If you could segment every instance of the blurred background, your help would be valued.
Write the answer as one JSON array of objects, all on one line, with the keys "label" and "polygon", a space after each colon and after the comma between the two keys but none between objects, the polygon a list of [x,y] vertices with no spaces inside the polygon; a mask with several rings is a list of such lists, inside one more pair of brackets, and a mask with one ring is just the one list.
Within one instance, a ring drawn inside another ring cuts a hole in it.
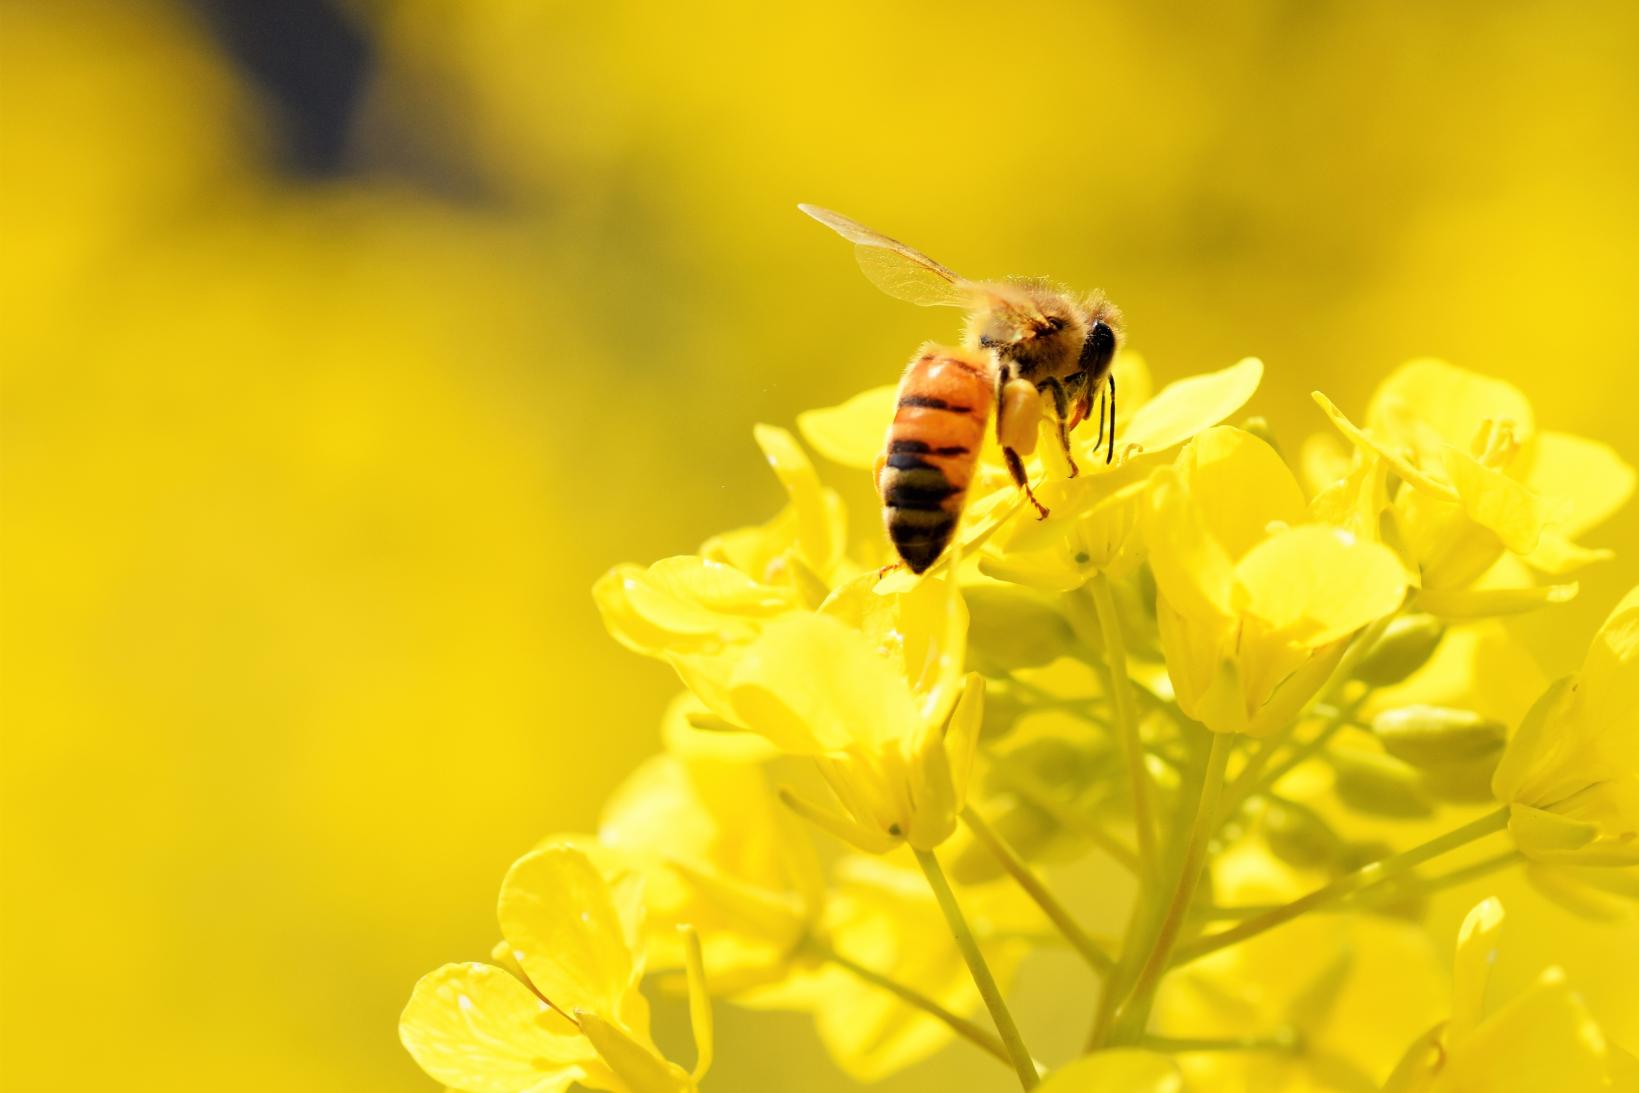
[{"label": "blurred background", "polygon": [[[1638,462],[1630,383],[1639,365],[1639,9],[1630,3],[1324,4],[1258,0],[1194,11],[1049,1],[1007,15],[993,3],[661,6],[540,1],[6,2],[0,8],[4,247],[4,1072],[13,1089],[431,1089],[396,1042],[396,1016],[417,976],[446,960],[482,958],[494,937],[493,898],[507,863],[546,832],[589,828],[605,793],[657,744],[656,721],[674,682],[603,637],[587,588],[607,565],[687,551],[713,531],[765,517],[779,501],[749,431],[893,378],[920,339],[955,335],[957,316],[898,305],[867,286],[836,239],[794,211],[805,200],[841,209],[972,275],[1038,274],[1110,291],[1160,381],[1262,355],[1270,371],[1257,403],[1289,448],[1324,424],[1307,393],[1319,386],[1353,412],[1388,369],[1411,355],[1438,354],[1524,386],[1546,426],[1601,437]],[[716,1089],[844,1089],[803,1019],[724,1011]],[[1520,626],[1548,673],[1565,672],[1639,566],[1639,512],[1630,507],[1586,541],[1619,549],[1553,626]],[[1595,968],[1634,934],[1579,926],[1509,959],[1520,983],[1553,957]],[[1639,1004],[1616,981],[1589,991],[1615,1038],[1639,1047]],[[883,1086],[926,1089],[970,1060],[957,1049]],[[1509,906],[1518,939],[1547,911],[1523,891]],[[1448,948],[1463,895],[1439,906],[1435,933]]]}]

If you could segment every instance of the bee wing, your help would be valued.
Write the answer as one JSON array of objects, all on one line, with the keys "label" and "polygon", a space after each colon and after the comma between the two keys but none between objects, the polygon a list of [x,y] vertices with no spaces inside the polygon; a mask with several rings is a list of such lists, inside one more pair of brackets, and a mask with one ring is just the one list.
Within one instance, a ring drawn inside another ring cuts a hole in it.
[{"label": "bee wing", "polygon": [[799,204],[800,210],[854,244],[856,260],[867,279],[889,296],[920,306],[971,307],[980,294],[975,286],[946,267],[907,245],[882,235],[838,213],[808,204]]}]

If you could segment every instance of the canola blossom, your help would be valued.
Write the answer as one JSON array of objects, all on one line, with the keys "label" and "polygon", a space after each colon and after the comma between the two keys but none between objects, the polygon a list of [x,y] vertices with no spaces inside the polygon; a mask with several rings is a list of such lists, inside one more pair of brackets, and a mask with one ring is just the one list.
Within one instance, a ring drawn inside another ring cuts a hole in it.
[{"label": "canola blossom", "polygon": [[[1444,891],[1519,875],[1575,914],[1639,917],[1639,587],[1612,608],[1573,674],[1551,682],[1511,626],[1551,616],[1579,590],[1569,573],[1621,561],[1581,540],[1630,499],[1634,471],[1606,444],[1539,428],[1528,400],[1512,386],[1435,360],[1414,361],[1388,375],[1358,424],[1320,394],[1315,436],[1289,450],[1279,428],[1243,414],[1264,373],[1256,359],[1154,389],[1143,359],[1124,351],[1114,366],[1123,395],[1111,463],[1078,434],[1074,478],[1051,443],[1025,463],[1048,516],[1023,505],[993,442],[982,457],[949,551],[921,577],[895,566],[876,514],[855,508],[894,408],[889,387],[799,415],[796,432],[759,424],[752,435],[787,499],[772,518],[715,535],[691,554],[614,566],[592,589],[607,630],[622,647],[668,665],[682,688],[660,724],[661,749],[613,790],[594,831],[550,834],[502,882],[499,943],[491,962],[447,964],[418,983],[400,1023],[405,1047],[432,1078],[465,1093],[697,1090],[711,1065],[713,1007],[804,1014],[835,1065],[862,1083],[907,1071],[955,1043],[976,1054],[969,1088],[1062,1092],[1639,1090],[1639,1067],[1561,969],[1546,965],[1512,998],[1486,990],[1503,919],[1499,901],[1484,897],[1462,925],[1452,974],[1428,919]],[[1034,1028],[1015,1014],[1021,962],[1044,951],[1085,966],[1052,1003],[1083,1026],[1079,1050],[1034,1051]],[[686,1070],[650,1036],[650,999],[685,998],[697,1048]]]}]

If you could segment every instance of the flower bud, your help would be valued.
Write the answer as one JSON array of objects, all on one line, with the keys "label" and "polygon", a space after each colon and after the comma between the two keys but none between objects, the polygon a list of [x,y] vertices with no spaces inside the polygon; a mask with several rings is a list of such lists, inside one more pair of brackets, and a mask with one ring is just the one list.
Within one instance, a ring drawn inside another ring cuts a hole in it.
[{"label": "flower bud", "polygon": [[1351,808],[1371,814],[1400,817],[1419,817],[1432,815],[1432,802],[1415,769],[1392,756],[1354,749],[1336,749],[1329,754],[1336,773],[1335,786],[1338,797]]},{"label": "flower bud", "polygon": [[1355,678],[1373,686],[1386,686],[1401,682],[1424,665],[1436,650],[1445,632],[1445,626],[1433,616],[1422,614],[1410,614],[1394,618],[1382,635],[1364,655],[1355,670]]},{"label": "flower bud", "polygon": [[1335,860],[1340,850],[1340,839],[1325,821],[1312,810],[1291,802],[1271,800],[1262,816],[1262,832],[1269,850],[1283,861],[1298,868],[1320,868]]},{"label": "flower bud", "polygon": [[1413,705],[1385,711],[1374,718],[1371,728],[1389,754],[1402,761],[1423,768],[1447,767],[1453,764],[1479,764],[1489,759],[1488,767],[1494,765],[1506,741],[1506,726],[1472,711],[1433,706]]}]

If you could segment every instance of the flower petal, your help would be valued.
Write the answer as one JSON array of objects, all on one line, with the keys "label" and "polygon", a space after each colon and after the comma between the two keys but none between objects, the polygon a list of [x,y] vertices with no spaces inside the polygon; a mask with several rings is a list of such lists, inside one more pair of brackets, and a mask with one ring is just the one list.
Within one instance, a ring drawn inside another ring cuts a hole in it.
[{"label": "flower petal", "polygon": [[1448,444],[1467,452],[1478,431],[1489,422],[1512,422],[1514,435],[1522,444],[1534,432],[1534,419],[1529,400],[1512,384],[1428,357],[1403,364],[1379,385],[1368,405],[1365,429],[1392,448],[1409,449],[1420,466],[1439,466],[1441,449]]},{"label": "flower petal", "polygon": [[774,426],[759,424],[753,427],[754,437],[770,466],[788,494],[796,522],[798,548],[811,566],[824,571],[844,550],[843,529],[833,521],[833,508],[810,460],[789,432]]},{"label": "flower petal", "polygon": [[558,1093],[585,1074],[581,1063],[596,1057],[590,1043],[514,976],[489,964],[447,964],[419,980],[400,1019],[400,1037],[413,1059],[435,1080],[469,1093]]},{"label": "flower petal", "polygon": [[1219,423],[1241,408],[1256,391],[1263,374],[1263,362],[1250,357],[1220,371],[1186,378],[1170,384],[1141,406],[1119,438],[1122,444],[1138,444],[1145,452],[1159,452],[1184,442],[1206,429]]},{"label": "flower petal", "polygon": [[1562,536],[1571,539],[1605,521],[1631,498],[1635,487],[1635,470],[1606,444],[1569,434],[1549,431],[1537,435],[1526,484],[1540,496],[1553,499],[1556,506],[1552,526]]},{"label": "flower petal", "polygon": [[867,390],[834,407],[806,411],[798,415],[796,421],[799,430],[811,446],[824,457],[843,466],[868,471],[884,448],[884,438],[894,415],[896,385],[885,385]]},{"label": "flower petal", "polygon": [[1450,486],[1427,472],[1414,458],[1414,453],[1409,449],[1397,446],[1357,426],[1333,403],[1322,392],[1314,391],[1311,396],[1340,432],[1364,454],[1375,454],[1382,458],[1399,477],[1431,494],[1449,499],[1455,499],[1455,493]]},{"label": "flower petal", "polygon": [[1576,597],[1579,586],[1575,581],[1565,584],[1518,588],[1478,588],[1420,591],[1414,599],[1415,609],[1449,620],[1471,620],[1523,613],[1545,606],[1564,603]]},{"label": "flower petal", "polygon": [[497,911],[503,936],[536,987],[559,1008],[587,1010],[618,1017],[641,972],[627,943],[625,930],[606,880],[583,851],[562,845],[539,849],[516,861],[503,882]]},{"label": "flower petal", "polygon": [[753,623],[797,608],[791,592],[759,583],[727,565],[690,555],[664,559],[646,568],[625,564],[609,570],[594,586],[594,596],[607,629],[623,646],[651,656],[667,651],[715,651],[724,641],[748,638],[753,632]]},{"label": "flower petal", "polygon": [[1396,610],[1405,596],[1406,577],[1397,555],[1379,543],[1359,540],[1342,529],[1309,524],[1274,535],[1253,548],[1236,567],[1237,580],[1246,593],[1245,608],[1281,634],[1310,647],[1325,646]]},{"label": "flower petal", "polygon": [[1546,521],[1547,511],[1540,498],[1526,486],[1498,470],[1486,466],[1465,451],[1447,445],[1443,450],[1443,461],[1448,476],[1456,489],[1465,511],[1472,520],[1495,533],[1510,550],[1518,554],[1528,554],[1535,549]]},{"label": "flower petal", "polygon": [[1483,1016],[1487,984],[1497,955],[1505,915],[1500,901],[1493,897],[1482,901],[1469,911],[1459,931],[1455,955],[1452,1012],[1447,1028],[1448,1044],[1457,1045],[1472,1032]]},{"label": "flower petal", "polygon": [[732,674],[729,689],[739,722],[792,754],[814,754],[843,749],[855,742],[872,748],[914,730],[918,716],[906,678],[857,631],[826,615],[795,615],[770,623],[760,637],[746,648]]},{"label": "flower petal", "polygon": [[1607,1040],[1578,995],[1571,990],[1559,968],[1548,968],[1528,991],[1511,999],[1479,1026],[1465,1042],[1454,1046],[1440,1089],[1484,1090],[1488,1093],[1537,1093],[1544,1090],[1608,1090],[1609,1056]]},{"label": "flower petal", "polygon": [[620,1080],[624,1093],[683,1093],[694,1089],[694,1083],[687,1073],[665,1059],[650,1045],[637,1038],[618,1024],[590,1011],[576,1010],[576,1017],[586,1037],[596,1048],[602,1059]]}]

